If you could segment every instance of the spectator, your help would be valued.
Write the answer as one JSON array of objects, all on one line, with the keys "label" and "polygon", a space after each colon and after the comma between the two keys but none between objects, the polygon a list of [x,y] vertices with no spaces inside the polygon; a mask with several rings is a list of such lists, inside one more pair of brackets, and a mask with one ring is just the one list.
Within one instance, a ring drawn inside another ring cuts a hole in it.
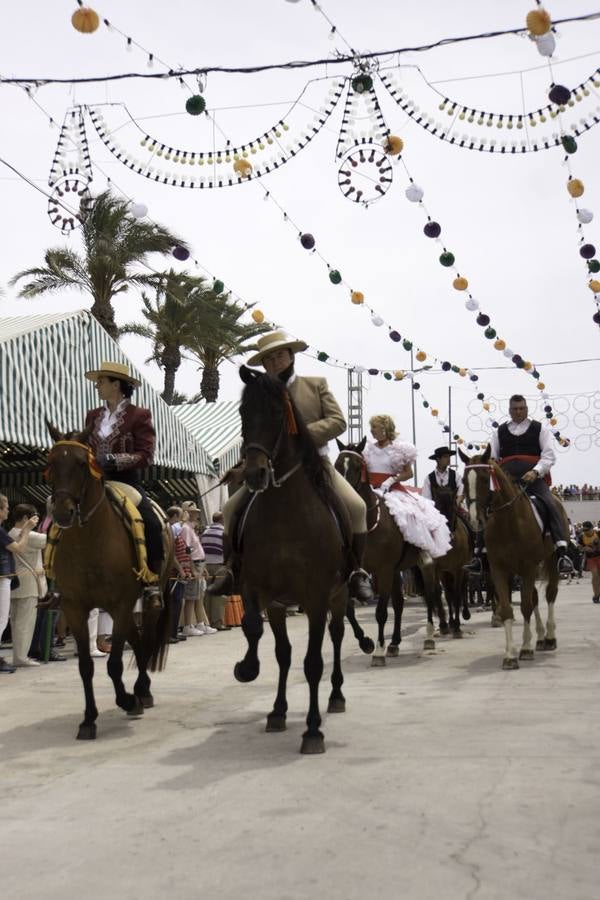
[{"label": "spectator", "polygon": [[193,501],[185,501],[182,505],[182,525],[181,534],[188,550],[192,563],[193,577],[185,584],[184,601],[184,623],[183,634],[190,637],[216,633],[216,629],[211,627],[203,603],[203,597],[206,584],[204,562],[205,554],[197,532],[200,511]]},{"label": "spectator", "polygon": [[[23,525],[19,542],[9,536],[4,527],[0,527],[0,638],[8,623],[10,604],[11,577],[15,576],[15,564],[13,554],[21,554],[28,545],[30,534],[34,527],[38,524],[39,519],[37,515],[28,518]],[[8,498],[0,493],[0,526],[6,521],[9,513],[9,505]],[[15,673],[15,667],[8,664],[4,658],[0,656],[0,673],[6,674]]]},{"label": "spectator", "polygon": [[[40,666],[39,662],[29,657],[28,653],[32,640],[36,622],[38,600],[46,595],[47,587],[42,558],[42,552],[47,542],[47,535],[31,531],[26,547],[15,556],[15,570],[20,584],[11,592],[10,613],[13,648],[13,666],[18,667],[29,667]],[[35,507],[29,504],[17,504],[10,517],[13,525],[8,534],[16,543],[20,540],[26,523],[37,516]]]},{"label": "spectator", "polygon": [[182,528],[180,520],[183,512],[180,507],[174,506],[167,510],[168,521],[172,531],[174,542],[174,567],[171,575],[172,585],[171,594],[172,618],[170,643],[174,644],[187,639],[185,635],[179,633],[178,629],[186,583],[192,576],[192,567],[191,560],[181,533]]},{"label": "spectator", "polygon": [[583,529],[577,540],[582,549],[586,559],[586,570],[591,572],[593,596],[592,601],[596,604],[600,604],[600,536],[590,520],[583,523]]},{"label": "spectator", "polygon": [[[221,511],[213,513],[212,524],[205,529],[200,538],[205,554],[205,563],[208,576],[213,579],[218,570],[222,568],[224,560],[224,550],[223,546],[224,534],[223,515]],[[224,595],[213,595],[206,593],[205,598],[210,624],[218,631],[231,630],[231,626],[225,625],[225,606],[228,598]]]}]

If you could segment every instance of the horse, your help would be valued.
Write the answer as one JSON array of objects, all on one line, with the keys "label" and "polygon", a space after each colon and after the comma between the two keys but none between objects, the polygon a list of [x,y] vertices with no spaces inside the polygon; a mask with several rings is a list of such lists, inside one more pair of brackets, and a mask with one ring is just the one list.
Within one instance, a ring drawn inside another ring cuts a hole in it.
[{"label": "horse", "polygon": [[[93,691],[94,664],[90,654],[88,618],[91,609],[102,607],[115,621],[107,667],[108,673],[114,684],[116,704],[132,717],[137,717],[154,705],[148,668],[152,671],[164,669],[170,628],[170,593],[166,590],[167,576],[172,566],[172,538],[169,528],[165,532],[166,557],[160,582],[163,599],[163,608],[143,610],[141,630],[136,626],[133,611],[142,589],[136,573],[137,558],[133,542],[120,516],[108,499],[102,474],[87,443],[90,429],[65,435],[48,422],[48,429],[54,443],[48,454],[46,476],[52,488],[54,522],[60,529],[60,537],[55,547],[53,571],[62,609],[77,645],[79,669],[85,696],[85,714],[76,734],[79,741],[96,739],[98,714]],[[132,694],[126,691],[123,681],[123,651],[126,640],[134,651],[139,672]]]},{"label": "horse", "polygon": [[471,557],[471,541],[467,526],[456,510],[455,498],[449,493],[441,493],[433,498],[437,509],[446,518],[451,536],[451,549],[442,557],[435,559],[436,583],[443,588],[449,612],[449,625],[452,637],[456,639],[463,637],[460,620],[462,607],[464,619],[471,619],[467,599],[465,566]]},{"label": "horse", "polygon": [[[472,527],[479,531],[483,531],[490,573],[496,596],[496,612],[503,624],[506,643],[502,669],[513,670],[519,668],[519,660],[534,660],[530,622],[532,613],[535,617],[537,638],[536,649],[542,651],[556,650],[557,645],[554,612],[559,580],[553,543],[549,536],[543,534],[537,522],[528,496],[521,486],[513,482],[497,463],[490,459],[491,449],[488,445],[484,453],[469,457],[459,449],[460,456],[465,465],[464,477],[465,495]],[[523,641],[518,657],[513,641],[512,625],[514,616],[510,598],[511,582],[515,575],[521,578],[521,610],[523,617]],[[547,621],[545,627],[539,609],[535,579],[539,574],[546,581]]]},{"label": "horse", "polygon": [[[360,442],[344,445],[340,440],[336,441],[340,452],[334,465],[366,503],[368,535],[365,557],[365,567],[374,577],[378,600],[375,614],[378,627],[378,637],[372,661],[372,666],[384,666],[386,657],[398,657],[401,640],[401,624],[404,605],[404,597],[402,589],[402,571],[417,566],[422,576],[427,615],[426,636],[424,642],[424,650],[435,650],[433,612],[435,607],[440,619],[440,633],[448,633],[448,627],[436,583],[435,567],[433,563],[421,564],[419,549],[405,542],[383,499],[370,486],[365,462],[362,454],[367,440],[365,436]],[[392,637],[386,652],[384,631],[387,620],[387,606],[391,595],[394,623]],[[353,603],[349,603],[348,616],[353,615]]]},{"label": "horse", "polygon": [[242,552],[239,579],[245,612],[241,625],[249,646],[245,655],[234,667],[234,677],[243,683],[255,680],[259,673],[258,645],[263,632],[262,610],[266,612],[275,641],[275,653],[279,668],[278,688],[272,711],[267,715],[266,732],[285,731],[287,709],[286,688],[291,659],[291,648],[286,627],[286,606],[299,604],[308,618],[308,646],[304,661],[304,673],[309,686],[309,706],[301,746],[302,754],[325,753],[318,694],[323,669],[322,646],[328,611],[330,615],[329,628],[334,654],[328,713],[345,712],[341,655],[347,594],[349,518],[333,494],[323,461],[283,382],[243,366],[239,375],[244,383],[240,408],[244,460],[244,484],[250,495],[249,504],[240,515],[243,527],[241,536],[231,536]]}]

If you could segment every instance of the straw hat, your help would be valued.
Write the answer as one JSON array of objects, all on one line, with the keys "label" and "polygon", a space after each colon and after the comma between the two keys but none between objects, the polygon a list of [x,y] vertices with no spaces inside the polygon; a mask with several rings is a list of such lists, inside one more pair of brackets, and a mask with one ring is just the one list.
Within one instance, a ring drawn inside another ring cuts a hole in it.
[{"label": "straw hat", "polygon": [[141,381],[130,375],[128,365],[117,362],[109,361],[102,361],[100,369],[89,371],[84,373],[86,378],[92,381],[96,381],[101,376],[107,376],[114,379],[119,379],[127,382],[137,387],[141,385]]},{"label": "straw hat", "polygon": [[263,335],[257,340],[258,352],[247,361],[247,365],[252,366],[259,366],[262,362],[265,355],[279,349],[288,349],[294,353],[306,350],[309,346],[303,341],[288,338],[283,332],[273,332]]},{"label": "straw hat", "polygon": [[181,508],[183,512],[192,513],[200,513],[203,511],[197,507],[194,501],[185,501],[181,504]]}]

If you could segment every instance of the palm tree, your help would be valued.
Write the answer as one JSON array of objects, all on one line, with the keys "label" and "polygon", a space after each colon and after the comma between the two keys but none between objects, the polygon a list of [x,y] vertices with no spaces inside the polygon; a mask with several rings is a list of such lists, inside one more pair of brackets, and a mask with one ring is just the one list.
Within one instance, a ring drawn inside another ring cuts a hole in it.
[{"label": "palm tree", "polygon": [[[201,396],[208,402],[217,402],[220,382],[218,367],[225,360],[257,348],[253,342],[256,337],[270,330],[270,326],[253,323],[244,323],[239,321],[248,308],[231,300],[228,295],[211,293],[205,299],[204,304],[197,304],[197,326],[194,332],[194,338],[188,345],[188,349],[199,362],[203,371],[200,389]],[[206,314],[206,307],[211,317],[215,317],[218,327],[209,329],[203,328],[203,318]]]},{"label": "palm tree", "polygon": [[28,269],[18,273],[11,281],[11,286],[27,278],[18,296],[31,298],[72,287],[90,294],[93,299],[92,314],[113,339],[117,339],[118,333],[112,302],[117,296],[132,287],[151,283],[154,276],[139,271],[151,253],[167,254],[177,245],[186,246],[181,239],[164,227],[135,218],[130,214],[128,202],[112,195],[110,191],[105,191],[96,197],[86,209],[81,209],[82,233],[84,253],[80,254],[69,248],[53,248],[45,251],[45,266]]}]

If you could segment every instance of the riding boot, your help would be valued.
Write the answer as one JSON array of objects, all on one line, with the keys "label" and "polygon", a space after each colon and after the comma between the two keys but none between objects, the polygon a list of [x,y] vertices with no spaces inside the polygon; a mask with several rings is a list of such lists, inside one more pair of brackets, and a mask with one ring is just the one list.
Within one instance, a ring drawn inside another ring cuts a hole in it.
[{"label": "riding boot", "polygon": [[568,575],[574,572],[573,564],[567,552],[567,548],[562,542],[557,544],[555,549],[557,560],[557,568],[559,575]]},{"label": "riding boot", "polygon": [[483,573],[483,561],[482,557],[485,552],[483,537],[482,532],[477,532],[475,540],[474,555],[470,562],[463,566],[463,570],[470,573],[479,574],[479,575]]},{"label": "riding boot", "polygon": [[362,567],[367,537],[367,533],[360,533],[352,535],[352,554],[356,568],[351,573],[348,580],[350,595],[352,597],[360,602],[371,602],[374,598],[374,593],[372,587],[370,576]]},{"label": "riding boot", "polygon": [[207,585],[205,593],[211,596],[227,596],[240,593],[239,586],[239,579],[241,564],[241,560],[239,555],[233,548],[230,540],[226,532],[223,536],[224,563],[222,567],[217,571],[212,582]]},{"label": "riding boot", "polygon": [[160,577],[161,561],[154,560],[148,563],[148,567],[157,577],[156,582],[145,585],[143,591],[142,602],[144,611],[155,609],[162,609],[164,605],[163,600],[162,593],[159,582]]}]

